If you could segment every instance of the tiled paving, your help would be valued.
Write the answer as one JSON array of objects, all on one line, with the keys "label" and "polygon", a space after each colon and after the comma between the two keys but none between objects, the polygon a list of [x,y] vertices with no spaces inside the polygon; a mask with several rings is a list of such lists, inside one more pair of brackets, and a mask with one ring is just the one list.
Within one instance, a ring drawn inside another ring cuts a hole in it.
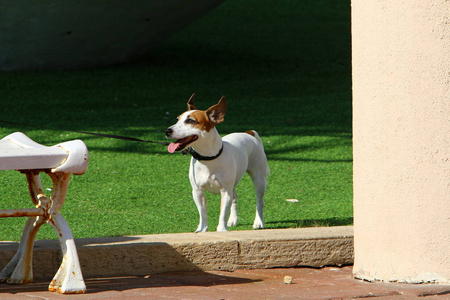
[{"label": "tiled paving", "polygon": [[[87,279],[86,284],[88,290],[86,294],[76,295],[61,295],[47,291],[48,282],[42,282],[26,285],[9,285],[4,283],[0,284],[0,299],[81,299],[217,299],[365,299],[412,299],[420,297],[422,299],[450,299],[450,286],[426,284],[376,283],[371,283],[358,280],[352,278],[352,266],[347,266],[342,268],[330,267],[320,269],[306,268],[283,268],[271,269],[239,270],[232,272],[217,271],[201,272],[177,272],[135,277],[122,277]],[[293,278],[292,284],[284,284],[285,275]]]}]

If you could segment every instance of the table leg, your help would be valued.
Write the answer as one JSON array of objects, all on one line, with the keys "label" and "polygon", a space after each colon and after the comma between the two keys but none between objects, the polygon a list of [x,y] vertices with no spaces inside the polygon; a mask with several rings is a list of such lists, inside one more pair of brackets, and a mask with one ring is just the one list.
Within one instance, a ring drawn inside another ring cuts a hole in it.
[{"label": "table leg", "polygon": [[33,246],[36,235],[41,225],[47,222],[51,224],[55,230],[59,238],[63,256],[61,265],[49,286],[49,290],[65,294],[74,293],[86,293],[86,288],[81,271],[76,247],[72,233],[67,222],[59,212],[65,200],[70,178],[70,173],[47,173],[51,178],[53,182],[53,191],[50,199],[46,198],[43,192],[38,171],[25,171],[27,178],[31,199],[35,205],[43,210],[39,216],[30,217],[26,222],[21,239],[18,250],[15,255],[0,274],[0,282],[7,282],[13,284],[31,283],[33,280],[32,264],[33,260]]},{"label": "table leg", "polygon": [[76,247],[71,231],[64,217],[59,212],[58,214],[53,215],[49,223],[53,226],[59,237],[63,256],[61,266],[51,282],[49,286],[49,290],[61,293],[85,293],[86,289],[81,270]]},{"label": "table leg", "polygon": [[50,217],[48,221],[54,228],[59,238],[63,256],[62,262],[60,267],[49,286],[49,291],[56,291],[60,293],[86,293],[86,288],[80,266],[76,247],[72,233],[68,224],[64,217],[58,212],[64,202],[70,178],[70,174],[66,173],[47,173],[53,179],[53,192],[51,198],[52,202],[52,206],[50,209]]},{"label": "table leg", "polygon": [[[41,216],[36,216],[28,218],[24,228],[18,250],[15,255],[0,274],[0,282],[7,282],[13,284],[18,284],[29,283],[33,281],[32,263],[33,259],[33,246],[36,235],[41,225],[46,222],[46,218]],[[31,198],[33,203],[38,206],[44,208],[44,210],[48,209],[50,203],[43,193],[40,179],[39,172],[33,171],[26,171],[26,175]]]},{"label": "table leg", "polygon": [[18,250],[15,255],[2,271],[0,274],[0,282],[7,282],[11,284],[20,284],[33,282],[32,261],[33,263],[33,246],[35,237],[41,225],[47,221],[42,217],[37,217],[30,217],[27,221],[24,228]]}]

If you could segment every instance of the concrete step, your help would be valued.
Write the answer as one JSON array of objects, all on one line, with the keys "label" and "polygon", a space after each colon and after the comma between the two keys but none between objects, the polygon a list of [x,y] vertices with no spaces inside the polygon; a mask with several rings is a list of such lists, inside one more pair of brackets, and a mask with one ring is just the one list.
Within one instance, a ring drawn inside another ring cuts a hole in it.
[{"label": "concrete step", "polygon": [[[239,269],[259,269],[281,267],[297,267],[301,266],[316,267],[353,264],[353,226],[334,227],[283,229],[196,233],[164,234],[150,235],[76,239],[77,248],[83,274],[85,278],[112,276],[135,276],[178,271],[209,271],[213,270],[232,271]],[[41,240],[35,242],[33,270],[35,279],[51,279],[59,268],[62,258],[58,240]],[[18,247],[18,242],[0,242],[0,269],[4,267],[14,255]]]}]

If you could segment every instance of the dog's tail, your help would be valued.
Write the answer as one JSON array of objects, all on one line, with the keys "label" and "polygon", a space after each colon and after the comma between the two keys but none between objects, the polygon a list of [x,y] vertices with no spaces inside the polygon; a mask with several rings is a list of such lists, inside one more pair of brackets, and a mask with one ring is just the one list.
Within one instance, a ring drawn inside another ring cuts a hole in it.
[{"label": "dog's tail", "polygon": [[266,160],[266,175],[269,176],[271,175],[270,169],[267,163],[267,159],[265,155],[264,149],[264,145],[262,140],[259,135],[255,130],[249,130],[251,131],[247,131],[246,133],[251,135],[255,137],[259,142],[260,143],[263,150],[264,159]]}]

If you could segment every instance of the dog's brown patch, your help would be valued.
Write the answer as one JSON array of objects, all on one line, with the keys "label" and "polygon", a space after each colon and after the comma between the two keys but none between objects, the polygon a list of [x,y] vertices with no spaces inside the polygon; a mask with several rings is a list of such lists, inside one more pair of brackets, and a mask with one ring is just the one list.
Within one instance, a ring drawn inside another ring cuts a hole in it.
[{"label": "dog's brown patch", "polygon": [[254,137],[256,137],[255,132],[253,130],[250,130],[245,132],[246,133],[253,136]]},{"label": "dog's brown patch", "polygon": [[205,111],[197,110],[199,111],[195,111],[190,114],[189,117],[197,121],[197,123],[198,124],[192,125],[197,127],[201,130],[209,132],[214,126],[214,123],[211,122],[208,117]]}]

